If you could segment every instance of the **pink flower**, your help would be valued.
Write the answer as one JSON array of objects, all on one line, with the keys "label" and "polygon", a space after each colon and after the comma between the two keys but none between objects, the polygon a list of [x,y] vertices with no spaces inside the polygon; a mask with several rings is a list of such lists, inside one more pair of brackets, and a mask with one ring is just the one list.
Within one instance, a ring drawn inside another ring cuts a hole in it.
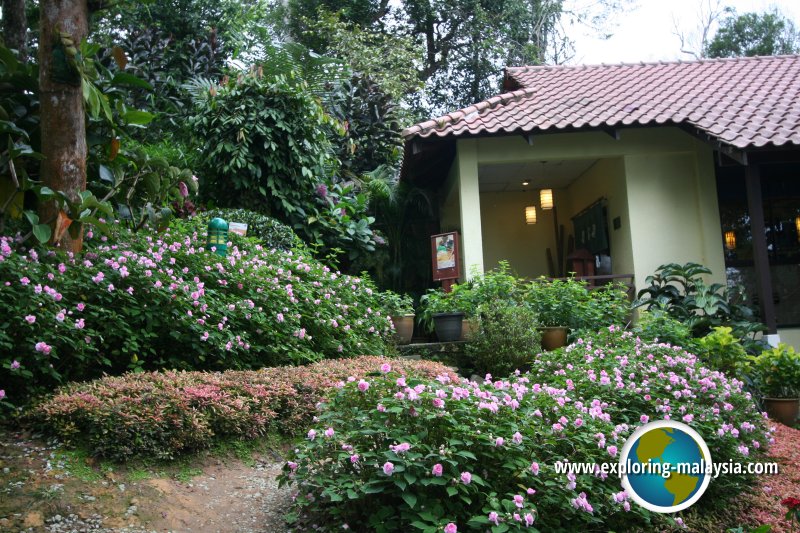
[{"label": "pink flower", "polygon": [[83,303],[78,303],[76,306],[77,310],[80,312],[84,311],[85,307],[85,304]]},{"label": "pink flower", "polygon": [[518,508],[522,508],[524,505],[524,500],[523,496],[519,495],[515,495],[513,498],[514,503]]},{"label": "pink flower", "polygon": [[56,320],[60,322],[63,322],[65,318],[65,314],[62,312],[60,312],[56,314]]},{"label": "pink flower", "polygon": [[457,533],[457,525],[451,522],[447,524],[444,528],[444,533]]},{"label": "pink flower", "polygon": [[276,317],[277,321],[280,323],[284,322],[284,316],[282,313],[278,313]]},{"label": "pink flower", "polygon": [[525,524],[529,527],[533,525],[535,519],[531,513],[526,513],[524,517]]},{"label": "pink flower", "polygon": [[298,464],[294,462],[290,461],[288,461],[287,464],[290,470],[294,471],[297,470],[298,466]]},{"label": "pink flower", "polygon": [[26,277],[24,277],[20,279],[20,283],[23,285],[27,285],[30,284],[30,279]]},{"label": "pink flower", "polygon": [[367,391],[371,385],[366,381],[362,379],[361,379],[358,384],[357,386],[360,391],[363,392]]},{"label": "pink flower", "polygon": [[27,315],[26,317],[25,315],[25,320],[30,324],[31,324],[35,323],[36,319],[37,318],[33,315]]},{"label": "pink flower", "polygon": [[75,328],[78,329],[83,329],[85,326],[85,321],[82,317],[81,319],[78,319],[75,323]]},{"label": "pink flower", "polygon": [[0,400],[2,400],[6,395],[5,390],[0,389]]},{"label": "pink flower", "polygon": [[619,449],[615,446],[611,445],[612,446],[608,446],[607,450],[609,454],[613,457],[616,457],[618,450]]},{"label": "pink flower", "polygon": [[189,193],[188,188],[185,182],[181,181],[180,181],[178,185],[178,189],[180,194],[183,198],[189,197]]},{"label": "pink flower", "polygon": [[527,487],[526,492],[529,496],[533,496],[536,492],[536,490],[532,488],[528,488]]},{"label": "pink flower", "polygon": [[540,468],[539,464],[537,462],[533,462],[530,466],[530,468],[531,472],[535,475],[538,475]]},{"label": "pink flower", "polygon": [[13,360],[10,366],[11,371],[12,370],[15,370],[20,368],[20,364],[17,360]]},{"label": "pink flower", "polygon": [[642,424],[646,424],[649,420],[649,419],[648,415],[644,415],[644,414],[640,416],[640,421]]},{"label": "pink flower", "polygon": [[389,446],[390,450],[394,452],[399,455],[404,453],[408,451],[411,447],[412,446],[408,443],[401,443],[401,444],[394,446],[396,445],[391,445]]},{"label": "pink flower", "polygon": [[359,461],[359,456],[358,454],[354,454],[350,456],[350,459],[351,463],[355,464],[356,463]]},{"label": "pink flower", "polygon": [[443,467],[439,462],[432,467],[432,474],[437,477],[441,477],[443,473]]},{"label": "pink flower", "polygon": [[382,404],[378,404],[376,408],[379,412],[385,412],[386,410],[385,406]]},{"label": "pink flower", "polygon": [[325,437],[330,438],[334,436],[335,432],[333,428],[332,427],[328,427],[325,431],[324,433]]},{"label": "pink flower", "polygon": [[499,517],[497,512],[491,511],[488,516],[488,520],[492,523],[496,525],[499,525]]},{"label": "pink flower", "polygon": [[35,346],[35,350],[38,352],[45,353],[43,354],[47,355],[51,352],[52,348],[52,347],[48,345],[44,342],[38,342]]},{"label": "pink flower", "polygon": [[497,447],[501,447],[504,445],[504,441],[505,442],[503,437],[497,437],[495,440],[495,446]]},{"label": "pink flower", "polygon": [[472,479],[472,476],[470,472],[462,472],[460,476],[461,481],[465,484],[470,484]]},{"label": "pink flower", "polygon": [[395,467],[394,467],[393,463],[387,461],[383,466],[382,468],[385,475],[390,476],[394,470]]},{"label": "pink flower", "polygon": [[383,373],[387,373],[391,371],[391,365],[387,363],[385,363],[380,366],[380,371]]},{"label": "pink flower", "polygon": [[315,439],[317,432],[313,429],[311,429],[307,434],[308,439],[313,441]]}]

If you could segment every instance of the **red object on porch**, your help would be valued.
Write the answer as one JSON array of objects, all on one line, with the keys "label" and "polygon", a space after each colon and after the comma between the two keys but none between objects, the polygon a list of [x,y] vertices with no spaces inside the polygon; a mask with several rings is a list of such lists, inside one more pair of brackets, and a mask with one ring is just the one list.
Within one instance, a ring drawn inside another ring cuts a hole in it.
[{"label": "red object on porch", "polygon": [[[567,256],[568,266],[569,264],[568,272],[575,272],[575,277],[579,278],[596,275],[595,258],[593,254],[588,249],[580,249],[575,251]],[[588,282],[590,287],[594,287],[594,280],[589,279]]]}]

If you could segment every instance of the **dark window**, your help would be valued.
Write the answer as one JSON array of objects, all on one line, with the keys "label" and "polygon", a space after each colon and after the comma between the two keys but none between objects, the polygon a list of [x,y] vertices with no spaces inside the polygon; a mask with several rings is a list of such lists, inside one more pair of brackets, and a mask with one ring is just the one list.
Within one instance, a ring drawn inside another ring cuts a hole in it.
[{"label": "dark window", "polygon": [[[800,163],[761,165],[761,176],[766,235],[776,314],[778,326],[800,326]],[[746,197],[744,168],[740,166],[723,166],[716,169],[718,193],[727,278],[729,285],[743,285],[750,303],[757,307],[756,281],[753,260],[752,237]]]}]

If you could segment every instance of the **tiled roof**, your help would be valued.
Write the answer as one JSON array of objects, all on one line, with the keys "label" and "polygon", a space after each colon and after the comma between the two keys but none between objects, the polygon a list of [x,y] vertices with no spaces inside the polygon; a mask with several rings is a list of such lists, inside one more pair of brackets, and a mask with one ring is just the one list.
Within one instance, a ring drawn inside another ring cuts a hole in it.
[{"label": "tiled roof", "polygon": [[402,132],[405,139],[501,134],[668,124],[686,124],[707,133],[721,142],[739,148],[791,145],[800,145],[800,55],[592,66],[540,66],[508,68],[506,72],[506,86],[516,89],[438,118],[409,127]]}]

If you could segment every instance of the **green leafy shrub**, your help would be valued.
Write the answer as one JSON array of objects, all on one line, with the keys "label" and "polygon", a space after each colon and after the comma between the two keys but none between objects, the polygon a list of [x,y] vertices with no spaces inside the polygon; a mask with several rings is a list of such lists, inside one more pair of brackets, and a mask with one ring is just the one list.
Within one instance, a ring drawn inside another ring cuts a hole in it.
[{"label": "green leafy shrub", "polygon": [[64,381],[89,379],[105,373],[118,374],[128,370],[155,370],[163,368],[194,370],[246,369],[317,361],[321,359],[384,353],[385,341],[392,333],[391,323],[380,311],[378,292],[368,278],[352,277],[335,272],[303,252],[269,249],[249,238],[230,248],[226,259],[205,251],[205,225],[197,221],[177,221],[165,232],[155,235],[123,231],[112,239],[87,232],[86,251],[76,258],[52,251],[16,250],[10,238],[0,236],[0,385],[14,402],[39,388],[49,389]]},{"label": "green leafy shrub", "polygon": [[680,346],[694,352],[699,347],[697,341],[693,336],[690,328],[684,323],[661,310],[654,309],[647,311],[642,311],[638,320],[633,328],[634,333],[647,342],[660,343],[668,343],[674,346]]},{"label": "green leafy shrub", "polygon": [[704,281],[702,276],[711,274],[711,270],[697,263],[689,263],[682,265],[673,263],[659,266],[656,272],[644,281],[650,285],[640,290],[634,303],[635,308],[643,307],[648,310],[659,309],[688,325],[695,337],[702,337],[717,326],[730,326],[735,336],[745,341],[749,335],[751,340],[745,345],[751,349],[755,348],[751,338],[757,332],[766,331],[766,327],[758,322],[752,309],[742,302],[742,291],[734,291],[718,283],[708,284]]},{"label": "green leafy shrub", "polygon": [[258,371],[129,373],[118,377],[107,377],[86,383],[71,383],[59,389],[30,413],[28,418],[44,431],[67,442],[86,444],[95,455],[121,460],[136,456],[170,458],[183,451],[210,447],[217,438],[231,437],[254,438],[273,428],[293,436],[313,419],[317,404],[333,388],[351,378],[362,378],[382,364],[390,364],[396,372],[413,377],[432,377],[442,374],[452,375],[444,365],[425,361],[407,361],[368,356],[348,360],[324,361],[307,366],[269,368]]},{"label": "green leafy shrub", "polygon": [[536,314],[527,307],[510,304],[501,301],[494,304],[485,303],[479,307],[480,325],[479,332],[469,339],[466,349],[466,354],[478,375],[487,373],[500,376],[508,375],[519,369],[529,368],[536,355],[541,349],[537,318]]},{"label": "green leafy shrub", "polygon": [[751,356],[748,367],[749,373],[760,392],[764,397],[781,398],[793,398],[800,397],[800,356],[792,347],[781,342],[777,347],[765,350],[759,356]]},{"label": "green leafy shrub", "polygon": [[263,245],[269,248],[276,248],[282,250],[287,250],[300,246],[301,242],[291,228],[275,219],[257,212],[244,209],[212,209],[203,214],[200,220],[207,221],[216,217],[222,218],[228,222],[238,222],[247,224],[247,236],[259,239]]},{"label": "green leafy shrub", "polygon": [[737,337],[732,335],[732,328],[721,326],[713,328],[711,333],[699,339],[700,350],[698,352],[709,367],[724,372],[728,375],[741,378],[747,361],[747,353]]},{"label": "green leafy shrub", "polygon": [[[625,440],[644,422],[670,417],[686,422],[705,438],[715,462],[744,461],[757,458],[770,439],[766,425],[741,383],[702,367],[696,356],[664,344],[646,344],[629,333],[613,327],[563,349],[539,355],[529,373],[482,383],[399,379],[391,373],[347,384],[322,407],[304,442],[295,449],[283,471],[281,482],[296,485],[298,490],[291,519],[299,526],[321,523],[326,531],[339,529],[396,531],[437,530],[453,522],[459,530],[518,529],[530,523],[540,530],[666,530],[673,524],[671,517],[655,514],[629,502],[616,476],[582,475],[571,477],[556,472],[554,464],[565,461],[595,463],[615,462]],[[729,475],[715,480],[697,506],[721,506],[751,485],[753,477]]]},{"label": "green leafy shrub", "polygon": [[375,251],[379,236],[370,228],[375,219],[368,214],[368,197],[351,182],[346,182],[337,176],[339,164],[327,135],[332,130],[344,135],[345,127],[325,112],[318,99],[299,78],[297,72],[264,76],[254,71],[221,84],[205,87],[198,93],[196,114],[190,122],[204,158],[201,162],[201,192],[221,207],[243,207],[267,214],[291,226],[305,242],[318,247],[324,252],[346,250],[350,260]]},{"label": "green leafy shrub", "polygon": [[389,290],[381,292],[378,296],[381,308],[385,316],[392,316],[415,315],[413,300],[410,295],[402,295]]}]

